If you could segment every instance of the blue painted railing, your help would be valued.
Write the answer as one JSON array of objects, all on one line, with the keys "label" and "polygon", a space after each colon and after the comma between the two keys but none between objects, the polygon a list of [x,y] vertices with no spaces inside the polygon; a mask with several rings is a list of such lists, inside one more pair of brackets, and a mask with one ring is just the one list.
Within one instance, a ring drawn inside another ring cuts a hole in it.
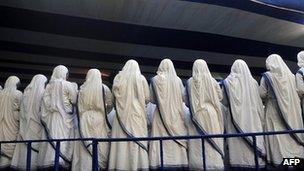
[{"label": "blue painted railing", "polygon": [[1,144],[10,143],[27,143],[27,149],[26,170],[31,171],[31,147],[32,143],[47,142],[56,142],[55,152],[55,156],[54,170],[57,171],[59,170],[59,155],[60,143],[64,141],[92,141],[93,152],[92,169],[94,171],[98,171],[98,142],[111,142],[134,141],[159,141],[160,145],[161,169],[164,170],[163,151],[163,141],[170,140],[182,140],[197,139],[201,139],[202,143],[202,148],[203,164],[204,170],[206,170],[205,151],[204,143],[204,139],[209,138],[220,138],[243,137],[252,137],[253,141],[254,151],[255,167],[257,171],[260,170],[259,166],[258,159],[256,139],[257,136],[264,136],[284,134],[304,133],[304,129],[298,130],[277,131],[267,132],[246,133],[238,134],[213,134],[203,135],[185,136],[163,137],[147,137],[125,138],[84,138],[64,139],[60,139],[38,140],[33,140],[11,141],[0,141],[0,150],[1,148]]}]

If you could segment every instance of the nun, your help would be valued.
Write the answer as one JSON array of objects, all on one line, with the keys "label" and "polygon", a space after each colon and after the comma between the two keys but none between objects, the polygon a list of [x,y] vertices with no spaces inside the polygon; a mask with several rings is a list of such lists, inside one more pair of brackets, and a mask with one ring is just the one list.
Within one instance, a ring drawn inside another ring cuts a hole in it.
[{"label": "nun", "polygon": [[[87,74],[85,83],[80,87],[78,99],[78,135],[82,138],[107,138],[110,136],[110,132],[111,126],[108,120],[107,115],[112,109],[113,105],[113,100],[112,95],[110,89],[106,85],[102,83],[102,79],[100,71],[97,69],[90,69]],[[72,171],[92,170],[92,146],[91,141],[83,141],[81,142],[75,142],[75,146],[74,150]],[[107,166],[109,146],[109,142],[100,142],[98,145],[98,164],[100,170],[106,170]]]},{"label": "nun", "polygon": [[296,74],[296,85],[301,102],[302,114],[302,118],[304,122],[303,108],[304,110],[304,99],[303,101],[304,95],[304,51],[300,51],[302,52],[299,52],[297,56],[299,69]]},{"label": "nun", "polygon": [[[183,102],[185,98],[184,93],[184,88],[181,79],[177,75],[172,62],[170,59],[165,59],[161,61],[161,62],[157,72],[157,75],[151,79],[151,101],[156,104],[156,108],[152,122],[151,135],[152,137],[169,136],[184,136],[188,135],[187,130]],[[180,170],[188,168],[187,149],[187,140],[169,140],[167,141],[163,141],[163,166],[167,169],[175,169]],[[159,169],[161,165],[160,150],[160,141],[150,141],[149,155],[150,157],[150,169]]]},{"label": "nun", "polygon": [[[212,77],[206,62],[201,59],[199,59],[194,62],[192,73],[192,77],[187,81],[186,85],[187,103],[186,103],[189,108],[190,114],[190,120],[188,128],[189,132],[189,135],[222,134],[224,133],[224,126],[220,100],[222,100],[222,91],[219,85],[216,80]],[[205,152],[206,170],[224,170],[224,164],[223,160],[224,156],[223,147],[223,138],[209,138],[204,140]],[[190,170],[203,170],[202,142],[199,138],[198,140],[189,140],[188,145],[189,167]]]},{"label": "nun", "polygon": [[[280,56],[276,54],[272,54],[267,58],[266,63],[267,72],[263,74],[260,84],[260,96],[266,100],[266,114],[265,118],[266,122],[266,131],[279,131],[290,130],[303,129],[303,123],[301,115],[301,109],[300,100],[298,94],[297,94],[295,77]],[[279,166],[282,162],[283,158],[292,158],[296,157],[303,158],[304,156],[303,139],[303,135],[299,134],[285,134],[283,135],[279,135],[267,136],[267,156],[268,162],[272,163],[275,166]]]},{"label": "nun", "polygon": [[[18,89],[17,91],[17,86],[20,82],[19,78],[15,76],[11,76],[6,80],[5,84],[4,89],[0,91],[0,141],[13,141],[17,140],[18,133],[19,129],[19,115],[20,105],[22,97],[22,93]],[[3,143],[5,144],[1,144],[0,163],[0,169],[7,170],[10,166],[16,144],[14,143]]]},{"label": "nun", "polygon": [[[26,88],[22,97],[22,100],[20,108],[19,123],[20,128],[19,131],[18,140],[37,140],[41,139],[42,126],[40,121],[41,103],[42,97],[45,89],[45,85],[48,79],[43,75],[39,74],[35,75],[30,83]],[[12,168],[19,170],[26,170],[27,143],[18,143],[17,142],[12,161]],[[36,171],[37,165],[37,161],[38,147],[39,143],[31,143],[31,169]]]},{"label": "nun", "polygon": [[[116,116],[113,121],[112,134],[112,138],[120,138],[147,137],[148,133],[147,122],[146,105],[149,101],[149,87],[145,77],[141,74],[138,63],[134,60],[129,60],[120,72],[115,77],[113,83],[112,91],[115,98]],[[111,144],[108,170],[149,170],[148,149],[148,143],[145,141],[137,141],[133,142],[129,141],[130,142],[112,142]]]},{"label": "nun", "polygon": [[[43,128],[42,135],[42,139],[70,139],[75,137],[75,128],[76,116],[74,106],[76,104],[77,96],[77,84],[70,82],[66,80],[68,75],[68,70],[64,65],[60,65],[54,68],[53,73],[49,82],[46,87],[44,94],[42,98],[41,113],[41,121]],[[45,170],[52,169],[55,163],[55,154],[56,142],[50,141],[52,142],[47,142],[41,143],[39,147],[38,162],[38,169]],[[59,164],[60,168],[64,169],[69,169],[71,165],[71,161],[73,152],[73,147],[74,143],[69,141],[65,141],[60,143],[59,155]]]},{"label": "nun", "polygon": [[[252,76],[250,71],[245,61],[238,59],[233,64],[231,68],[231,72],[228,76],[223,82],[224,96],[223,104],[227,107],[228,110],[226,114],[226,133],[240,133],[263,132],[264,113],[263,104],[259,94],[259,86],[256,80]],[[228,148],[228,163],[231,169],[240,169],[240,168],[249,170],[255,168],[254,149],[253,139],[250,137],[244,137],[240,138],[227,138]],[[261,168],[265,167],[266,154],[264,138],[261,136],[256,138],[257,147],[258,155],[258,163]]]}]

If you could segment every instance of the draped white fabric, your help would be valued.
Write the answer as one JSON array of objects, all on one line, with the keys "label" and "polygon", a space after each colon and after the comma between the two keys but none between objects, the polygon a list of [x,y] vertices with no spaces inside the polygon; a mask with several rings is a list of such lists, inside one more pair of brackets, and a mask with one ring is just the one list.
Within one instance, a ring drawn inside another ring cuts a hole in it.
[{"label": "draped white fabric", "polygon": [[[152,102],[157,104],[157,109],[154,114],[152,125],[151,136],[176,136],[187,135],[187,131],[185,119],[185,115],[183,107],[183,101],[184,97],[183,93],[184,89],[181,79],[177,75],[173,65],[172,61],[168,59],[164,59],[160,64],[156,76],[152,78],[151,85],[151,94]],[[187,144],[187,140],[180,140],[176,141],[163,141],[164,159],[164,167],[188,167],[187,150],[186,152]],[[160,165],[160,145],[158,141],[151,141],[150,144],[149,154],[150,156],[150,168],[158,168]]]},{"label": "draped white fabric", "polygon": [[[77,84],[66,81],[68,70],[65,66],[60,65],[55,67],[50,81],[46,87],[42,102],[41,111],[41,120],[44,125],[44,130],[42,134],[42,139],[53,138],[53,139],[60,138],[74,138],[76,119],[75,121],[76,116],[74,112],[73,106],[76,102],[77,96]],[[41,143],[40,148],[39,146],[38,163],[39,167],[43,168],[53,166],[54,164],[54,158],[55,152],[54,148],[55,142],[51,143]],[[69,167],[73,151],[73,142],[61,142],[60,153],[60,158],[59,162],[61,166],[65,167]]]},{"label": "draped white fabric", "polygon": [[[116,117],[114,118],[112,132],[112,137],[148,137],[147,120],[147,116],[145,112],[145,106],[149,100],[149,89],[148,84],[145,78],[141,73],[137,62],[133,60],[129,60],[122,69],[119,73],[114,79],[112,91],[114,96],[116,100]],[[148,170],[149,168],[149,164],[147,148],[147,141],[143,142],[115,142],[111,143],[110,155],[109,164],[109,170],[139,170],[137,169]]]},{"label": "draped white fabric", "polygon": [[[80,87],[78,99],[78,109],[79,123],[78,132],[81,138],[108,138],[110,134],[110,129],[107,124],[106,118],[107,113],[111,111],[113,104],[113,100],[112,95],[109,89],[106,85],[102,84],[102,80],[100,71],[96,69],[90,69],[87,74],[85,83]],[[92,149],[91,142],[76,142],[74,150],[72,170],[74,171],[91,170],[92,168]],[[98,161],[100,169],[106,169],[108,160],[109,143],[98,143]]]},{"label": "draped white fabric", "polygon": [[[268,99],[266,106],[266,131],[278,131],[290,129],[303,129],[303,123],[301,115],[301,111],[300,100],[296,90],[296,86],[295,77],[289,69],[285,63],[279,55],[273,54],[268,57],[266,61],[266,66],[269,71],[265,73],[267,74],[261,79],[260,92],[262,97]],[[292,135],[282,135],[268,136],[267,139],[267,152],[268,160],[277,165],[281,163],[283,158],[294,157],[304,157],[304,151],[303,146],[299,145],[299,141],[301,144],[303,141],[303,136],[300,134]]]},{"label": "draped white fabric", "polygon": [[[193,65],[192,76],[187,83],[187,91],[189,100],[188,105],[192,112],[192,117],[188,127],[190,135],[199,135],[203,132],[207,134],[223,134],[224,130],[223,118],[222,114],[220,101],[222,98],[222,92],[220,87],[216,80],[212,77],[208,67],[204,60],[199,59],[195,61]],[[206,168],[209,170],[224,170],[224,165],[223,160],[221,154],[223,154],[223,139],[209,139],[219,148],[221,153],[215,150],[213,146],[206,141],[205,140],[205,144],[206,160],[207,164]],[[189,154],[189,168],[196,170],[203,170],[203,161],[201,144],[201,140],[189,140],[189,148],[188,152]]]},{"label": "draped white fabric", "polygon": [[[26,88],[22,97],[22,100],[20,110],[19,124],[20,126],[18,138],[20,140],[34,140],[41,139],[42,126],[40,120],[41,102],[43,94],[45,89],[45,84],[47,79],[44,75],[38,74],[40,75],[35,75],[30,83]],[[27,145],[24,143],[18,143],[15,149],[12,161],[12,167],[25,170],[26,168]],[[31,165],[31,169],[37,169],[37,158],[39,143],[32,143]]]},{"label": "draped white fabric", "polygon": [[[3,141],[13,141],[17,139],[18,132],[19,128],[19,113],[20,105],[22,97],[22,93],[18,90],[17,89],[17,85],[20,81],[18,77],[15,76],[11,76],[6,80],[5,84],[4,89],[0,91],[0,140]],[[1,144],[1,145],[0,168],[7,167],[11,164],[11,160],[13,156],[15,146],[14,142],[9,144]]]},{"label": "draped white fabric", "polygon": [[[259,94],[259,86],[256,80],[252,76],[250,71],[245,61],[239,59],[234,62],[231,68],[231,72],[228,77],[224,80],[224,84],[227,95],[226,98],[228,104],[226,104],[230,109],[226,115],[227,117],[227,133],[238,133],[259,132],[263,132],[264,113],[263,104]],[[245,138],[231,138],[227,139],[228,143],[229,151],[229,164],[233,166],[240,167],[255,167],[254,155],[253,142],[252,138],[247,137]],[[265,164],[261,157],[262,155],[265,158],[266,155],[265,144],[263,137],[257,137],[257,146],[261,153],[259,160],[261,166]]]},{"label": "draped white fabric", "polygon": [[299,52],[297,56],[299,69],[297,73],[296,74],[296,83],[297,91],[301,101],[302,114],[302,118],[304,118],[303,112],[304,106],[304,98],[303,100],[304,96],[304,51],[300,51],[302,52]]}]

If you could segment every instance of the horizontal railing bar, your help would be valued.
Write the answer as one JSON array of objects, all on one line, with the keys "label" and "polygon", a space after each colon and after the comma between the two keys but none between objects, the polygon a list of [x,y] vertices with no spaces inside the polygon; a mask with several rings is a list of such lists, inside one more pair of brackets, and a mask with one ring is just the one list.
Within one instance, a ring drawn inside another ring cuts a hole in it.
[{"label": "horizontal railing bar", "polygon": [[236,137],[257,136],[272,135],[285,134],[300,133],[304,133],[304,129],[299,129],[297,130],[276,131],[264,132],[260,132],[244,133],[224,134],[215,134],[195,135],[182,136],[158,137],[143,137],[123,138],[82,138],[62,139],[53,139],[33,140],[26,140],[6,141],[0,141],[1,145],[3,143],[25,143],[29,142],[33,143],[38,142],[42,142],[63,141],[91,141],[95,140],[99,142],[110,142],[131,141],[146,141],[167,140],[175,140],[192,139],[213,138],[229,138]]}]

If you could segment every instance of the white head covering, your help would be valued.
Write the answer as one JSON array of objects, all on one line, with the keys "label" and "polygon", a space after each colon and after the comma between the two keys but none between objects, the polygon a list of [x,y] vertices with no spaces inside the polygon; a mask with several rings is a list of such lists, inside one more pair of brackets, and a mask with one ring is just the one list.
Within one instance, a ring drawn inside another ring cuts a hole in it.
[{"label": "white head covering", "polygon": [[[138,63],[134,60],[128,60],[120,72],[116,76],[114,80],[113,87],[113,92],[114,90],[116,91],[122,87],[125,87],[131,89],[129,90],[133,90],[134,87],[132,86],[140,85],[142,76],[140,71]],[[118,93],[114,95],[119,95],[120,93],[116,92]],[[118,97],[116,96],[115,96],[116,98]],[[115,83],[115,88],[114,86]],[[115,89],[116,88],[118,89]]]},{"label": "white head covering", "polygon": [[271,73],[277,76],[292,75],[293,75],[292,73],[286,64],[281,57],[277,54],[271,54],[266,60],[266,67],[269,71]]},{"label": "white head covering", "polygon": [[59,65],[55,67],[52,74],[50,81],[51,82],[57,80],[66,80],[68,72],[68,70],[65,66],[61,65]]},{"label": "white head covering", "polygon": [[[193,116],[199,123],[203,128],[210,133],[223,133],[223,121],[221,109],[220,102],[218,94],[219,85],[218,85],[216,80],[213,78],[205,61],[201,59],[197,59],[193,65],[192,76],[189,80],[191,92],[191,96],[190,94],[192,105],[194,111]],[[213,118],[219,123],[213,123],[208,126],[208,123],[203,123],[204,119],[201,118],[211,114],[215,114],[216,118]],[[199,103],[192,103],[197,102]]]},{"label": "white head covering", "polygon": [[40,118],[39,113],[40,111],[41,101],[45,88],[45,83],[47,82],[47,78],[43,75],[39,74],[34,76],[30,83],[26,88],[23,95],[20,112],[20,116],[24,121],[22,122],[26,123],[25,127],[20,128],[20,133],[23,139],[29,139],[34,138],[30,134],[28,138],[24,133],[25,132],[29,132],[31,120],[39,124],[40,124]]},{"label": "white head covering", "polygon": [[[177,75],[172,62],[170,59],[165,59],[161,61],[158,69],[157,74],[153,79],[155,95],[157,99],[158,103],[158,107],[162,116],[162,120],[164,121],[164,125],[171,135],[187,135],[187,130],[185,126],[185,116],[183,106],[183,90],[184,88],[181,79]],[[184,144],[182,146],[186,146],[183,141],[178,141]]]},{"label": "white head covering", "polygon": [[[52,75],[50,81],[47,86],[48,91],[47,92],[50,99],[44,100],[46,109],[52,111],[58,111],[59,108],[60,109],[64,109],[62,102],[63,95],[62,90],[63,89],[62,85],[62,81],[66,81],[67,73],[68,75],[68,70],[65,66],[61,65],[60,65],[56,67],[55,67]],[[60,113],[64,113],[67,111],[59,111]]]},{"label": "white head covering", "polygon": [[302,51],[297,54],[298,65],[300,68],[304,67],[304,51]]},{"label": "white head covering", "polygon": [[148,89],[148,85],[145,77],[141,74],[138,63],[134,60],[128,60],[122,70],[117,74],[114,80],[113,85],[113,93],[116,100],[116,113],[126,130],[130,132],[134,136],[147,136],[148,133],[147,128],[147,117],[145,111],[145,100],[146,89]]},{"label": "white head covering", "polygon": [[288,125],[293,129],[303,129],[303,123],[301,115],[301,109],[299,96],[298,96],[296,87],[295,76],[289,69],[285,63],[279,55],[273,54],[268,57],[266,61],[266,65],[268,70],[269,70],[266,74],[270,80],[273,90],[277,99],[278,104],[283,116],[282,116]]},{"label": "white head covering", "polygon": [[17,89],[17,85],[20,83],[20,79],[18,77],[14,76],[10,76],[10,78],[9,76],[5,83],[4,90],[15,90]]},{"label": "white head covering", "polygon": [[45,87],[46,81],[47,83],[47,78],[43,75],[42,74],[38,74],[33,77],[30,83],[26,88],[24,91],[22,104],[26,107],[25,112],[26,113],[33,113],[31,112],[37,113],[39,110],[40,104],[40,100],[42,97]]},{"label": "white head covering", "polygon": [[102,79],[100,71],[97,69],[90,69],[87,74],[86,76],[86,80],[82,86],[80,88],[79,95],[82,99],[82,105],[87,107],[90,109],[100,109],[104,112],[103,97]]}]

